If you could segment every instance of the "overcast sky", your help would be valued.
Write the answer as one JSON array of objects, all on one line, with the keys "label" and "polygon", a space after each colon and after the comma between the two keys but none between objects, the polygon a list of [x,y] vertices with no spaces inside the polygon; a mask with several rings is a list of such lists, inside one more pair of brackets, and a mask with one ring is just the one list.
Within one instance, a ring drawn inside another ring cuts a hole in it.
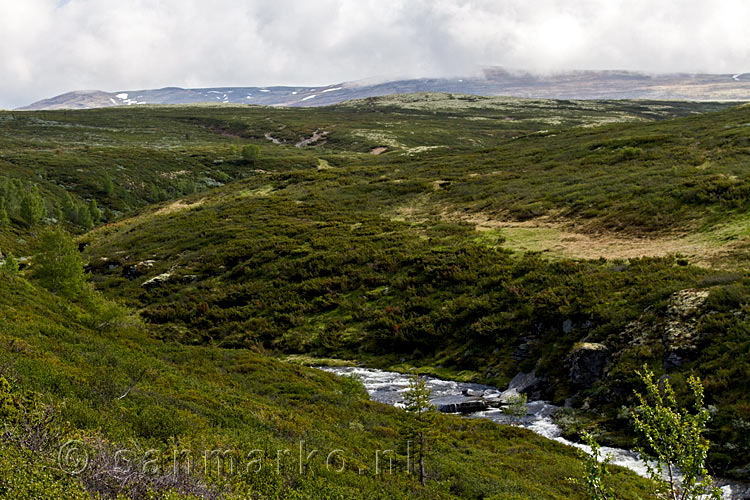
[{"label": "overcast sky", "polygon": [[0,0],[0,107],[11,108],[75,89],[126,90],[172,86],[188,87],[291,84],[316,85],[374,77],[443,76],[467,76],[485,65],[545,72],[575,69],[623,69],[653,72],[693,72],[738,73],[750,70],[750,0],[200,0]]}]

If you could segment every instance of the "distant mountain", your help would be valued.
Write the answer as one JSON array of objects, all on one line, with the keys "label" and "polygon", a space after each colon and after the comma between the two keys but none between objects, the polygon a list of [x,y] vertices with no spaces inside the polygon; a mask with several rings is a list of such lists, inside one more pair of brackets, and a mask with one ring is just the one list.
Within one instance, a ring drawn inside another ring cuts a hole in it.
[{"label": "distant mountain", "polygon": [[750,73],[717,75],[709,74],[664,74],[658,75],[621,71],[580,71],[541,76],[522,72],[513,72],[491,67],[478,77],[398,80],[376,83],[365,81],[343,83],[319,87],[224,87],[193,89],[170,87],[161,89],[109,92],[97,91],[76,91],[39,101],[19,109],[26,110],[77,109],[146,104],[191,104],[195,103],[267,105],[274,106],[307,107],[329,105],[353,99],[416,92],[444,92],[490,96],[505,96],[568,99],[640,99],[675,100],[728,100],[737,101],[750,100]]}]

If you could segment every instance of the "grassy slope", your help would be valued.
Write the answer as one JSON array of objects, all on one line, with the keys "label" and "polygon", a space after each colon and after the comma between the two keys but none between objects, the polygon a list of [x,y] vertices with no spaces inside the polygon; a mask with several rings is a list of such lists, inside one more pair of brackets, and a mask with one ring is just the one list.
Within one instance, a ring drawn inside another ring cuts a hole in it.
[{"label": "grassy slope", "polygon": [[[361,155],[378,146],[387,146],[392,153],[413,155],[425,151],[467,150],[497,145],[513,137],[549,128],[551,124],[559,128],[615,121],[656,120],[725,108],[728,104],[708,103],[670,103],[643,101],[559,102],[431,94],[374,99],[323,109],[307,110],[248,107],[142,107],[123,110],[102,109],[83,112],[0,112],[0,175],[39,184],[50,209],[61,204],[64,189],[80,200],[97,198],[107,220],[149,203],[169,199],[248,175],[256,170],[276,170],[319,165],[321,157],[330,157],[331,165],[373,163],[371,155]],[[237,147],[251,142],[263,146],[265,158],[252,165],[240,160]],[[316,130],[328,133],[313,152],[293,147],[301,139],[311,137]],[[2,237],[0,246],[20,252],[26,247],[16,238]],[[104,188],[104,177],[112,178],[115,189],[107,193]],[[286,144],[277,147],[266,139],[266,134]],[[374,164],[387,164],[390,160],[384,157]]]},{"label": "grassy slope", "polygon": [[[584,498],[580,489],[567,483],[565,477],[582,473],[574,451],[523,430],[454,417],[440,418],[440,428],[447,434],[439,454],[427,463],[434,479],[425,490],[403,471],[404,464],[399,459],[393,476],[375,476],[374,455],[376,449],[399,449],[401,443],[396,430],[399,410],[363,399],[360,391],[351,392],[337,378],[320,371],[284,363],[245,349],[228,350],[163,343],[152,339],[147,330],[122,312],[109,324],[121,325],[92,329],[101,322],[104,305],[74,304],[36,288],[26,280],[4,276],[0,283],[0,346],[0,365],[5,376],[10,376],[17,388],[37,392],[37,398],[54,403],[80,440],[102,439],[133,449],[158,449],[160,456],[171,457],[175,445],[199,455],[206,449],[231,449],[244,456],[252,449],[264,449],[274,461],[277,449],[297,449],[302,439],[308,449],[345,450],[348,465],[346,473],[327,472],[321,455],[311,461],[307,473],[299,475],[296,455],[283,462],[282,473],[278,476],[267,461],[265,472],[256,476],[240,471],[231,477],[230,486],[240,495],[245,482],[252,485],[251,491],[288,498],[296,491],[304,497],[349,498]],[[41,468],[47,459],[39,455],[28,455],[4,446],[1,460],[0,491],[19,499],[25,490],[50,495],[53,487],[61,490],[55,498],[78,498],[74,479],[58,477],[55,467]],[[644,482],[620,471],[616,478],[627,499],[641,493]],[[116,399],[130,383],[129,375],[147,367],[147,374],[126,398]],[[57,450],[50,450],[49,461],[55,460]]]}]

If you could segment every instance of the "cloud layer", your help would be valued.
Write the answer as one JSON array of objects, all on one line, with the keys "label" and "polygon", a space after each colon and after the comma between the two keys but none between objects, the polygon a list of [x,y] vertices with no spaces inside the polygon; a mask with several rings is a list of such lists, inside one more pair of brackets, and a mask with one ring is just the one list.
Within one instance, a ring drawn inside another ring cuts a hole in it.
[{"label": "cloud layer", "polygon": [[574,69],[625,69],[655,72],[694,72],[737,73],[750,70],[750,32],[745,24],[750,17],[750,3],[745,0],[566,0],[211,0],[0,0],[0,107],[11,108],[74,89],[122,90],[176,85],[186,87],[231,85],[326,84],[375,76],[451,76],[473,74],[479,67],[493,65],[544,72]]}]

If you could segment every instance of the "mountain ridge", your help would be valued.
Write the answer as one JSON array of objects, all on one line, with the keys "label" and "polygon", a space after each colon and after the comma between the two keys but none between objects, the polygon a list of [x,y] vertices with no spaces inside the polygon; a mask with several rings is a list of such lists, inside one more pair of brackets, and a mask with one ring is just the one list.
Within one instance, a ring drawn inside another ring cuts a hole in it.
[{"label": "mountain ridge", "polygon": [[239,104],[296,107],[313,107],[331,105],[355,99],[416,92],[443,92],[492,96],[568,99],[648,99],[671,100],[750,100],[750,73],[730,74],[650,74],[626,71],[575,71],[546,75],[537,75],[526,72],[513,72],[500,68],[487,68],[480,76],[448,78],[420,78],[385,81],[364,80],[320,86],[215,87],[197,88],[166,87],[158,89],[128,90],[109,92],[98,90],[77,90],[39,101],[17,109],[25,110],[84,109],[145,104],[196,104],[200,103]]}]

